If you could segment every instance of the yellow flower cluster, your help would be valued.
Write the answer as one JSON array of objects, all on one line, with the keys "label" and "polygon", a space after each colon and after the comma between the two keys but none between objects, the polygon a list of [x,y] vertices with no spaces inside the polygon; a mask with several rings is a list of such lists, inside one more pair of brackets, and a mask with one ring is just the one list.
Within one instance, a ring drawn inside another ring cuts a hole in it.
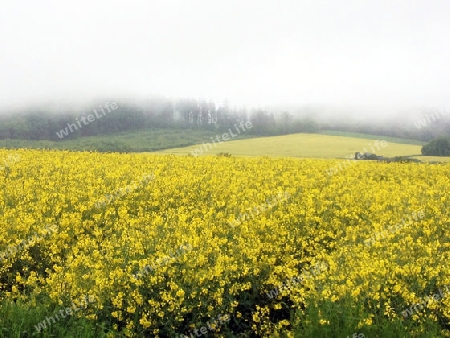
[{"label": "yellow flower cluster", "polygon": [[[326,174],[331,161],[288,159],[216,157],[182,157],[140,154],[107,154],[36,150],[0,151],[0,159],[16,153],[21,157],[7,172],[0,170],[0,252],[19,245],[36,232],[41,240],[29,243],[13,255],[6,255],[0,267],[0,298],[32,300],[47,294],[55,303],[66,304],[87,294],[95,296],[96,302],[82,314],[92,319],[109,318],[115,328],[130,337],[145,333],[152,336],[170,336],[200,327],[211,318],[226,313],[261,336],[269,336],[277,330],[290,330],[294,325],[286,315],[273,320],[289,300],[290,309],[298,310],[325,300],[336,302],[349,296],[375,313],[383,309],[385,316],[392,319],[420,321],[428,319],[445,321],[450,319],[450,298],[445,298],[431,309],[403,319],[400,312],[422,296],[450,283],[450,271],[446,265],[450,243],[448,200],[450,165],[438,165],[359,162],[336,175]],[[265,294],[288,279],[305,274],[309,276],[271,300]],[[386,233],[390,225],[397,224],[406,216],[421,211],[421,217],[407,226]],[[137,278],[134,273],[163,260],[158,269]],[[164,258],[188,242],[190,249],[168,261]],[[269,208],[257,208],[276,196],[290,196]],[[125,192],[98,207],[98,201],[117,191]],[[375,240],[369,247],[363,242],[378,233],[385,234],[384,240]],[[355,330],[372,323],[372,317],[365,317]],[[259,212],[239,223],[240,215],[249,215],[256,207]],[[54,224],[58,230],[47,235],[46,224]],[[328,267],[312,274],[310,268],[319,264]],[[149,173],[155,176],[143,184],[135,184]],[[327,325],[330,320],[324,312],[319,320]],[[228,325],[219,330],[233,330]]]}]

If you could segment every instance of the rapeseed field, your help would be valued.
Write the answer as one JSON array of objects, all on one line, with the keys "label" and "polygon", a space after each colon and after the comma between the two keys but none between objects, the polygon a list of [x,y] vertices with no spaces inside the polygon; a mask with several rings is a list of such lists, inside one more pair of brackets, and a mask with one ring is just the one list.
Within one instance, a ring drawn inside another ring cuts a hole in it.
[{"label": "rapeseed field", "polygon": [[217,156],[192,157],[188,156],[100,153],[39,150],[0,150],[0,240],[0,334],[6,337],[35,336],[57,336],[62,329],[77,328],[64,336],[76,336],[83,326],[90,327],[97,337],[343,337],[362,334],[366,337],[450,336],[450,298],[447,293],[417,309],[410,308],[450,284],[450,222],[449,213],[450,164],[387,163],[361,161],[330,176],[327,171],[339,162],[331,160],[256,157],[244,158]]}]

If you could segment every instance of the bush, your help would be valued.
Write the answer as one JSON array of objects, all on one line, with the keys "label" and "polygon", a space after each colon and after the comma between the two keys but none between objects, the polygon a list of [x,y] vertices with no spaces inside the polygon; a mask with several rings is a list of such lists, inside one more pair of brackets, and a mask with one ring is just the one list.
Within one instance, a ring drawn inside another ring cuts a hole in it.
[{"label": "bush", "polygon": [[450,139],[441,137],[431,141],[427,144],[422,147],[421,151],[422,155],[429,156],[450,156]]},{"label": "bush", "polygon": [[397,157],[385,159],[385,162],[390,163],[394,162],[401,163],[422,163],[422,161],[417,159],[411,158],[407,156],[395,156]]},{"label": "bush", "polygon": [[124,143],[116,140],[112,141],[103,140],[101,141],[95,145],[95,148],[100,152],[127,152],[131,151],[131,147]]},{"label": "bush", "polygon": [[217,154],[217,156],[222,157],[231,157],[232,155],[230,153],[226,152],[221,152]]}]

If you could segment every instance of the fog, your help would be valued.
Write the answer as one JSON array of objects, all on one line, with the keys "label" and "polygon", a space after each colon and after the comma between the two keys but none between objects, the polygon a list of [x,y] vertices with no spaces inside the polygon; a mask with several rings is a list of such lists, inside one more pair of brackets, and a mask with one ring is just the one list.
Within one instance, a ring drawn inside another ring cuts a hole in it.
[{"label": "fog", "polygon": [[281,1],[208,1],[204,0],[168,1],[37,1],[3,2],[0,14],[0,107],[11,107],[62,102],[68,105],[77,105],[99,96],[137,98],[155,95],[177,98],[182,97],[204,98],[219,103],[227,98],[232,104],[250,107],[322,107],[325,115],[341,114],[358,118],[387,117],[416,114],[429,107],[450,107],[448,92],[450,86],[449,1]]}]

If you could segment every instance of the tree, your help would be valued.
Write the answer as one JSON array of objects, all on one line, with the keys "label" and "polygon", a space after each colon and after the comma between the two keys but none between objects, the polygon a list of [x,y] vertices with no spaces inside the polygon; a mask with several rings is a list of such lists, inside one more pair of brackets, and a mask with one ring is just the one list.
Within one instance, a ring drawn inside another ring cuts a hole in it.
[{"label": "tree", "polygon": [[423,155],[428,156],[450,156],[450,139],[448,138],[441,137],[431,141],[427,144],[422,147],[421,152]]}]

